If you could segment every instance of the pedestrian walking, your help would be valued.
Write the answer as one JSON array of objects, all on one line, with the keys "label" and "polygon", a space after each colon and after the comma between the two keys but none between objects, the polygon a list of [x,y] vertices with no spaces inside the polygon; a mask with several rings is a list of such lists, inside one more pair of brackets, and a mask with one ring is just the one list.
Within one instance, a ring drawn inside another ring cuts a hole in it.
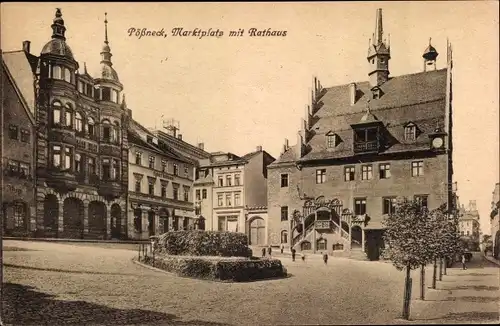
[{"label": "pedestrian walking", "polygon": [[464,254],[462,254],[462,258],[461,256],[462,260],[463,270],[466,270],[467,269],[466,264],[466,259]]},{"label": "pedestrian walking", "polygon": [[284,246],[282,243],[281,248],[281,254],[283,254],[284,250]]},{"label": "pedestrian walking", "polygon": [[293,247],[291,250],[292,258],[293,263],[295,261],[296,251]]},{"label": "pedestrian walking", "polygon": [[305,261],[305,254],[301,254],[302,256],[301,257],[302,261],[306,262]]},{"label": "pedestrian walking", "polygon": [[328,254],[325,252],[323,255],[323,259],[325,266],[327,264],[328,258]]},{"label": "pedestrian walking", "polygon": [[269,256],[271,256],[272,252],[272,248],[269,244],[268,251]]},{"label": "pedestrian walking", "polygon": [[265,257],[266,253],[266,249],[264,246],[262,249],[262,257]]}]

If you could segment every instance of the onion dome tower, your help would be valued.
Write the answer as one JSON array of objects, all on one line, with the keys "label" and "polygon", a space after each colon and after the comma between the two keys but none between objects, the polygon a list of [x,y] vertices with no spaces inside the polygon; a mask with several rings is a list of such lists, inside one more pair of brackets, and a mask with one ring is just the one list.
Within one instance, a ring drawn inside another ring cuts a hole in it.
[{"label": "onion dome tower", "polygon": [[424,71],[431,70],[436,70],[436,64],[437,58],[439,54],[436,49],[432,46],[431,42],[432,38],[429,38],[429,44],[427,48],[425,50],[422,56],[424,59]]}]

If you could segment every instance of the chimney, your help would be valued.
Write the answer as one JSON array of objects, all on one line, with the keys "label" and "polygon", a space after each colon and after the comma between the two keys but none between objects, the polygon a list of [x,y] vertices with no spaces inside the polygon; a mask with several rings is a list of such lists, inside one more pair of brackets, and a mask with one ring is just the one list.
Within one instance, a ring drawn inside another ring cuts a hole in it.
[{"label": "chimney", "polygon": [[202,150],[204,150],[204,143],[202,142],[203,143],[198,143],[198,148]]},{"label": "chimney", "polygon": [[257,145],[256,150],[260,152],[261,150],[262,152],[262,146],[258,146]]},{"label": "chimney", "polygon": [[356,97],[357,87],[355,83],[351,83],[350,85],[349,83],[349,91],[350,105],[354,105],[356,102]]},{"label": "chimney", "polygon": [[25,40],[27,41],[23,41],[23,51],[26,53],[30,53],[30,43],[32,42]]},{"label": "chimney", "polygon": [[182,134],[178,134],[178,137],[176,137],[180,140],[182,140]]},{"label": "chimney", "polygon": [[289,143],[288,139],[285,139],[285,145],[284,145],[287,150],[289,147]]}]

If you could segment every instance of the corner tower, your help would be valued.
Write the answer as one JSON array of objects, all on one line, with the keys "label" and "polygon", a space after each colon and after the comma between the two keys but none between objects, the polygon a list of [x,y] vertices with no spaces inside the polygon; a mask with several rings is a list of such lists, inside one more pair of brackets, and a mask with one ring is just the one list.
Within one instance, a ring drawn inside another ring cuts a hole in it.
[{"label": "corner tower", "polygon": [[369,79],[371,87],[379,86],[386,82],[389,78],[390,46],[389,42],[383,38],[383,32],[382,9],[377,9],[375,32],[369,42],[369,46],[367,59],[369,63]]}]

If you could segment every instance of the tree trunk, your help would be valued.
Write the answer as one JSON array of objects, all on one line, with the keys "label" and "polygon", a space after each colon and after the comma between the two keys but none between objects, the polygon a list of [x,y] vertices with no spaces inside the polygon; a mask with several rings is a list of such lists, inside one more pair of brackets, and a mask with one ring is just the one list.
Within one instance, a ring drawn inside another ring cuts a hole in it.
[{"label": "tree trunk", "polygon": [[408,320],[410,311],[409,310],[410,306],[411,290],[411,286],[410,269],[410,265],[408,264],[406,272],[405,286],[404,293],[403,314],[403,319]]},{"label": "tree trunk", "polygon": [[447,265],[448,259],[446,256],[444,259],[444,262],[443,275],[447,275]]},{"label": "tree trunk", "polygon": [[435,257],[433,265],[433,273],[432,288],[435,289],[436,289],[436,285],[437,269],[437,260]]},{"label": "tree trunk", "polygon": [[441,257],[439,260],[439,281],[442,281],[443,269],[443,260]]},{"label": "tree trunk", "polygon": [[425,300],[425,266],[423,263],[421,267],[420,280],[420,298],[421,300]]}]

